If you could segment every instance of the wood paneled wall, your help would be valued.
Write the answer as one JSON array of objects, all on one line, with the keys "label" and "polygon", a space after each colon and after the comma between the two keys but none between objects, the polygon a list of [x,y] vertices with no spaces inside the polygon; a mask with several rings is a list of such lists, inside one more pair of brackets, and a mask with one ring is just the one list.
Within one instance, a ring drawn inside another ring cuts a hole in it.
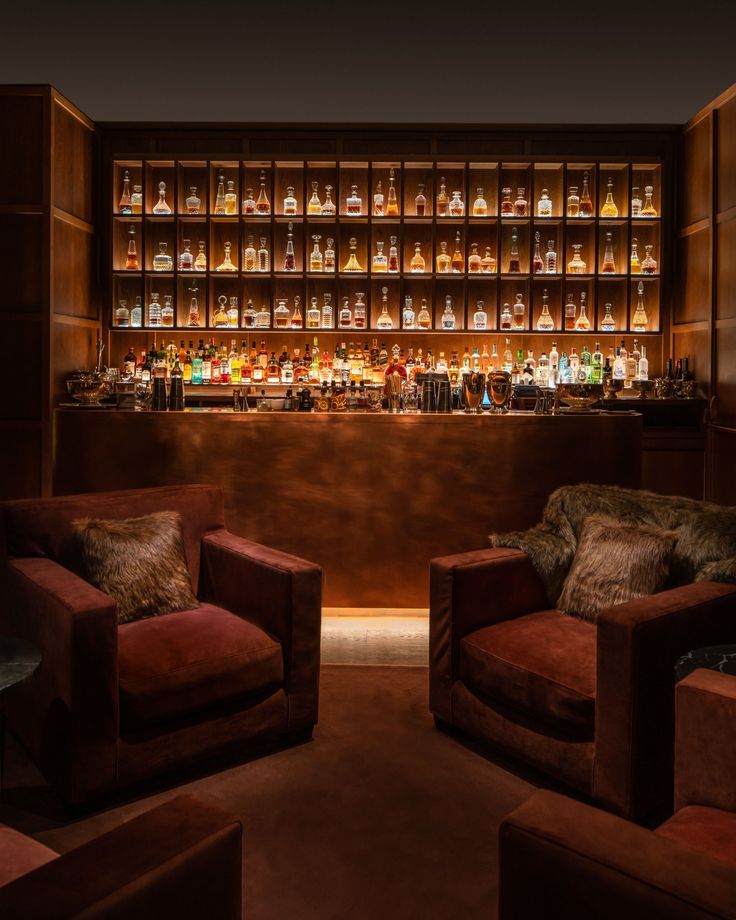
[{"label": "wood paneled wall", "polygon": [[5,386],[0,397],[0,435],[4,443],[0,498],[26,497],[50,493],[52,469],[52,408],[63,397],[65,376],[73,369],[90,366],[95,360],[95,344],[100,332],[100,314],[97,293],[98,263],[95,227],[97,164],[97,135],[95,125],[50,86],[0,86],[0,135],[7,140],[0,145],[0,244],[4,263],[10,270],[0,286],[0,318],[4,324],[7,370],[12,386]]}]

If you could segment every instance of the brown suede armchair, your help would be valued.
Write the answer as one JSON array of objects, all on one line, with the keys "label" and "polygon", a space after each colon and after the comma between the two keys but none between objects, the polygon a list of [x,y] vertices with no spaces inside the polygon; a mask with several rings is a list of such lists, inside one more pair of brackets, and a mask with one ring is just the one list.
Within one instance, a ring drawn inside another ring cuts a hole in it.
[{"label": "brown suede armchair", "polygon": [[493,548],[433,560],[431,566],[430,609],[430,707],[439,726],[451,725],[522,760],[590,796],[615,813],[639,819],[672,802],[672,776],[674,664],[678,657],[692,648],[732,641],[736,631],[736,585],[708,582],[690,584],[602,611],[596,625],[549,608],[545,589],[528,555],[518,549]]},{"label": "brown suede armchair", "polygon": [[736,919],[736,677],[698,669],[677,685],[676,814],[652,832],[609,814],[551,792],[539,792],[505,819],[500,829],[499,920],[537,920],[541,918],[619,920],[623,917],[677,920]]},{"label": "brown suede armchair", "polygon": [[[225,529],[222,496],[216,487],[196,485],[7,502],[0,506],[6,553],[2,566],[0,629],[37,643],[44,657],[37,671],[7,699],[6,719],[46,777],[69,803],[78,803],[126,784],[259,739],[308,739],[317,720],[321,608],[321,571],[318,566],[231,534]],[[114,601],[82,579],[70,522],[76,517],[125,518],[162,510],[178,511],[182,516],[187,563],[201,607],[118,625]]]},{"label": "brown suede armchair", "polygon": [[69,920],[73,918],[156,920],[173,916],[180,920],[240,920],[242,913],[242,827],[239,821],[188,795],[179,796],[61,856],[34,840],[0,824],[0,916],[6,920]]}]

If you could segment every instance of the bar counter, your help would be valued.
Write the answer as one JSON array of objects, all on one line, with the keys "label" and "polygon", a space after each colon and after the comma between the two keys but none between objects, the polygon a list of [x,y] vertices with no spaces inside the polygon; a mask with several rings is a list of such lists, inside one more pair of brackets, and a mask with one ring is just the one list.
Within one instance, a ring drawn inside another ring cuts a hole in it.
[{"label": "bar counter", "polygon": [[490,531],[527,528],[539,520],[548,495],[558,486],[585,481],[639,487],[641,474],[642,416],[636,412],[548,415],[512,412],[505,415],[259,412],[237,413],[226,410],[187,410],[179,413],[61,408],[54,413],[54,492],[58,494],[201,482],[216,483],[224,492],[227,525],[233,532],[318,562],[325,571],[324,602],[327,606],[423,607],[428,605],[428,563],[435,556],[486,547]]}]

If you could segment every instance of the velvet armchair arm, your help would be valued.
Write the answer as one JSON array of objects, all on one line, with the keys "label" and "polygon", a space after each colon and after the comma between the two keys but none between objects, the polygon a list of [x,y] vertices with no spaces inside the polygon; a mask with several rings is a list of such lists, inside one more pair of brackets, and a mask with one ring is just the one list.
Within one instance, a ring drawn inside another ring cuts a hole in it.
[{"label": "velvet armchair arm", "polygon": [[620,818],[551,792],[539,791],[504,820],[499,831],[499,920],[577,920],[620,920],[624,918],[667,918],[671,920],[736,920],[736,869]]},{"label": "velvet armchair arm", "polygon": [[179,796],[19,878],[0,889],[0,917],[39,920],[81,917],[110,920],[159,920],[168,916],[184,920],[206,917],[210,920],[240,920],[242,907],[242,827],[239,821],[189,796]]},{"label": "velvet armchair arm", "polygon": [[456,674],[460,639],[477,629],[548,607],[544,587],[528,555],[516,549],[492,548],[433,559],[430,565],[430,709],[439,718],[450,720],[450,693]]},{"label": "velvet armchair arm", "polygon": [[299,558],[234,535],[225,530],[219,530],[206,535],[202,542],[202,562],[200,578],[200,594],[202,599],[217,604],[250,621],[279,640],[283,648],[285,689],[289,697],[289,732],[309,731],[317,721],[321,628],[321,595],[322,573],[320,567]]},{"label": "velvet armchair arm", "polygon": [[3,602],[2,624],[5,630],[33,642],[40,648],[42,659],[38,669],[27,681],[15,688],[7,703],[7,715],[9,723],[29,749],[47,778],[59,786],[69,802],[79,801],[114,783],[119,714],[118,709],[117,616],[115,602],[83,579],[48,558],[18,558],[5,561],[2,572]]},{"label": "velvet armchair arm", "polygon": [[596,720],[594,778],[594,798],[613,811],[636,820],[645,818],[664,805],[671,811],[673,800],[674,716],[675,663],[677,658],[691,649],[733,640],[736,630],[736,585],[708,582],[699,582],[638,599],[601,612],[598,622]]}]

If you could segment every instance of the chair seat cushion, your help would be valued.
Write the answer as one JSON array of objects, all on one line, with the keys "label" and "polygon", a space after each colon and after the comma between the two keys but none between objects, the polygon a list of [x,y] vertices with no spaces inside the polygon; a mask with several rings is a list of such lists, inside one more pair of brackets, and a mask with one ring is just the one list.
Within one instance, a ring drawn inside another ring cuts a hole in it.
[{"label": "chair seat cushion", "polygon": [[6,885],[12,881],[57,858],[58,854],[32,838],[27,836],[4,825],[0,825],[0,887]]},{"label": "chair seat cushion", "polygon": [[121,725],[123,730],[140,728],[174,718],[186,717],[198,711],[239,697],[254,696],[277,687],[283,682],[283,658],[280,644],[257,626],[218,606],[205,603],[197,608],[124,624],[118,628],[118,649]]},{"label": "chair seat cushion", "polygon": [[656,829],[656,833],[677,841],[687,847],[708,855],[718,860],[736,865],[736,814],[705,806],[687,806],[679,811]]},{"label": "chair seat cushion", "polygon": [[596,625],[568,616],[557,610],[546,610],[501,622],[469,634],[460,643],[459,667],[461,680],[471,689],[520,711],[532,719],[573,737],[589,740],[594,736],[596,679]]}]

